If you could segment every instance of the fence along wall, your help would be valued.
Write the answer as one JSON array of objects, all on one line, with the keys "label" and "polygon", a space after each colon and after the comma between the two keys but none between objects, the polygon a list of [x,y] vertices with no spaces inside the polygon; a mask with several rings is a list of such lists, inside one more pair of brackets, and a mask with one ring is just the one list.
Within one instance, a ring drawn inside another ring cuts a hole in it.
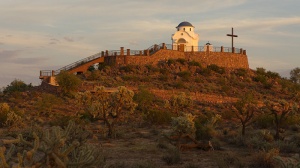
[{"label": "fence along wall", "polygon": [[242,68],[249,69],[249,67],[247,55],[234,53],[224,52],[184,52],[173,50],[160,49],[160,50],[150,56],[134,56],[130,55],[120,56],[111,56],[105,57],[105,63],[121,65],[132,64],[139,65],[152,64],[154,65],[161,61],[166,61],[169,59],[175,59],[182,58],[187,60],[194,61],[192,60],[199,62],[203,66],[207,66],[213,64],[215,64],[222,67],[231,68]]}]

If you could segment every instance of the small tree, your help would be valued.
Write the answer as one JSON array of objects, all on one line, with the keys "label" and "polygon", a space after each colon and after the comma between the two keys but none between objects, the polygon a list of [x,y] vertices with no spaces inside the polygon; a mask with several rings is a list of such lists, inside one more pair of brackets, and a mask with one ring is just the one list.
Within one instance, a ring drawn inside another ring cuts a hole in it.
[{"label": "small tree", "polygon": [[119,90],[113,93],[109,93],[105,91],[104,87],[98,87],[95,89],[95,93],[87,92],[80,94],[77,99],[85,112],[89,113],[96,119],[103,120],[105,124],[108,128],[108,137],[112,137],[114,129],[115,123],[125,122],[132,113],[134,112],[136,105],[133,101],[134,92],[133,92],[122,86],[117,89]]},{"label": "small tree", "polygon": [[33,86],[30,83],[29,85],[25,84],[25,82],[21,80],[17,79],[16,79],[9,84],[11,85],[9,85],[5,88],[3,89],[3,93],[19,92],[21,92],[25,91],[29,88]]},{"label": "small tree", "polygon": [[182,92],[179,94],[171,97],[171,100],[166,102],[166,107],[171,109],[171,111],[175,113],[178,117],[180,114],[179,112],[183,112],[184,110],[185,109],[191,106],[192,106],[193,102],[191,98],[192,97],[187,96],[184,92]]},{"label": "small tree", "polygon": [[66,95],[70,94],[71,92],[76,90],[77,89],[80,84],[81,86],[81,81],[77,76],[66,71],[62,71],[56,76],[56,80],[59,85],[60,88],[63,94]]},{"label": "small tree", "polygon": [[236,102],[232,107],[235,114],[235,117],[239,120],[242,125],[242,136],[246,135],[245,134],[245,131],[246,127],[253,123],[254,121],[255,112],[257,111],[256,104],[253,100],[252,95],[248,95],[250,94],[247,95]]},{"label": "small tree", "polygon": [[290,79],[295,83],[300,83],[300,68],[298,67],[296,68],[294,68],[294,69],[290,71]]},{"label": "small tree", "polygon": [[279,140],[280,137],[279,132],[281,127],[283,123],[286,119],[288,115],[289,114],[293,111],[297,110],[297,106],[292,102],[288,102],[284,100],[280,100],[278,101],[266,101],[265,104],[267,108],[267,110],[271,112],[272,113],[270,114],[274,116],[276,133],[275,135],[275,139],[278,140]]}]

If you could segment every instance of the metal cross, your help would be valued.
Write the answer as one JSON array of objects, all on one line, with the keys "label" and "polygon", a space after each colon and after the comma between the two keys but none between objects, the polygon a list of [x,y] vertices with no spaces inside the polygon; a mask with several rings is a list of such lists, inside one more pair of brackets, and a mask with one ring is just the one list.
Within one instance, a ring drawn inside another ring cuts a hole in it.
[{"label": "metal cross", "polygon": [[233,40],[234,42],[233,38],[235,37],[239,37],[236,35],[234,35],[233,31],[233,27],[232,29],[232,33],[231,34],[227,34],[227,36],[231,36],[232,38],[232,53],[233,51]]}]

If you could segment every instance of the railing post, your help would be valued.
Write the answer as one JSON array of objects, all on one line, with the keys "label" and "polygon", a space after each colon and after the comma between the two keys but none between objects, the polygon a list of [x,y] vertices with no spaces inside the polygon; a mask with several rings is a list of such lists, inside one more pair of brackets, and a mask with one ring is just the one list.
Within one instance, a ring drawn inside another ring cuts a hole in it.
[{"label": "railing post", "polygon": [[208,53],[209,51],[209,45],[205,46],[207,47],[206,50]]},{"label": "railing post", "polygon": [[221,52],[224,52],[224,48],[225,47],[221,46]]},{"label": "railing post", "polygon": [[158,47],[156,43],[154,46],[154,51],[156,51]]},{"label": "railing post", "polygon": [[166,49],[166,44],[164,43],[162,43],[162,49]]},{"label": "railing post", "polygon": [[130,56],[130,49],[127,49],[127,56]]},{"label": "railing post", "polygon": [[114,52],[114,56],[117,56],[117,52]]},{"label": "railing post", "polygon": [[142,56],[142,51],[139,51],[139,55]]},{"label": "railing post", "polygon": [[108,56],[108,50],[105,51],[105,56]]},{"label": "railing post", "polygon": [[241,47],[240,52],[240,54],[243,54],[243,49]]},{"label": "railing post", "polygon": [[52,74],[50,75],[55,76],[55,72],[56,71],[52,70]]},{"label": "railing post", "polygon": [[101,55],[103,58],[104,54],[104,51],[101,51]]},{"label": "railing post", "polygon": [[232,53],[235,53],[235,47],[232,47]]},{"label": "railing post", "polygon": [[124,56],[124,47],[120,47],[120,55],[123,56]]},{"label": "railing post", "polygon": [[150,56],[150,51],[148,50],[146,50],[146,56]]},{"label": "railing post", "polygon": [[243,55],[247,55],[246,52],[246,50],[243,50]]}]

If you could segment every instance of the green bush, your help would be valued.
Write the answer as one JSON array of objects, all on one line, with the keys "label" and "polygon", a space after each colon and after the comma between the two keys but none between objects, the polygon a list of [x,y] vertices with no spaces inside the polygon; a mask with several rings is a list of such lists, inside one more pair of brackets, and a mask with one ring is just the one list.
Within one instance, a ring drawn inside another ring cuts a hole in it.
[{"label": "green bush", "polygon": [[182,58],[178,58],[176,61],[183,65],[185,64],[186,60],[187,59]]},{"label": "green bush", "polygon": [[168,59],[167,62],[167,63],[169,66],[176,63],[176,60],[172,59]]},{"label": "green bush", "polygon": [[240,68],[235,71],[235,72],[237,76],[240,76],[245,77],[247,74],[247,70],[243,68]]},{"label": "green bush", "polygon": [[221,67],[217,66],[219,65],[212,64],[210,65],[209,66],[208,64],[207,69],[209,69],[216,72],[216,73],[223,74],[225,73],[225,68]]},{"label": "green bush", "polygon": [[191,76],[191,72],[187,71],[180,71],[182,72],[178,72],[177,75],[181,77],[183,80],[188,81],[189,80]]},{"label": "green bush", "polygon": [[130,72],[134,72],[136,68],[136,66],[134,65],[129,64],[121,67],[120,68],[121,71]]},{"label": "green bush", "polygon": [[9,84],[11,85],[9,85],[5,88],[3,89],[3,93],[6,94],[6,93],[21,92],[25,91],[32,87],[32,85],[30,84],[28,85],[26,84],[22,81],[18,79],[16,79]]},{"label": "green bush", "polygon": [[76,91],[81,84],[82,82],[77,76],[66,71],[62,71],[56,76],[56,80],[59,85],[59,87],[61,90],[62,94],[66,95],[70,95],[73,91]]},{"label": "green bush", "polygon": [[196,66],[201,68],[201,64],[200,63],[193,60],[193,61],[188,62],[188,65],[191,66]]}]

